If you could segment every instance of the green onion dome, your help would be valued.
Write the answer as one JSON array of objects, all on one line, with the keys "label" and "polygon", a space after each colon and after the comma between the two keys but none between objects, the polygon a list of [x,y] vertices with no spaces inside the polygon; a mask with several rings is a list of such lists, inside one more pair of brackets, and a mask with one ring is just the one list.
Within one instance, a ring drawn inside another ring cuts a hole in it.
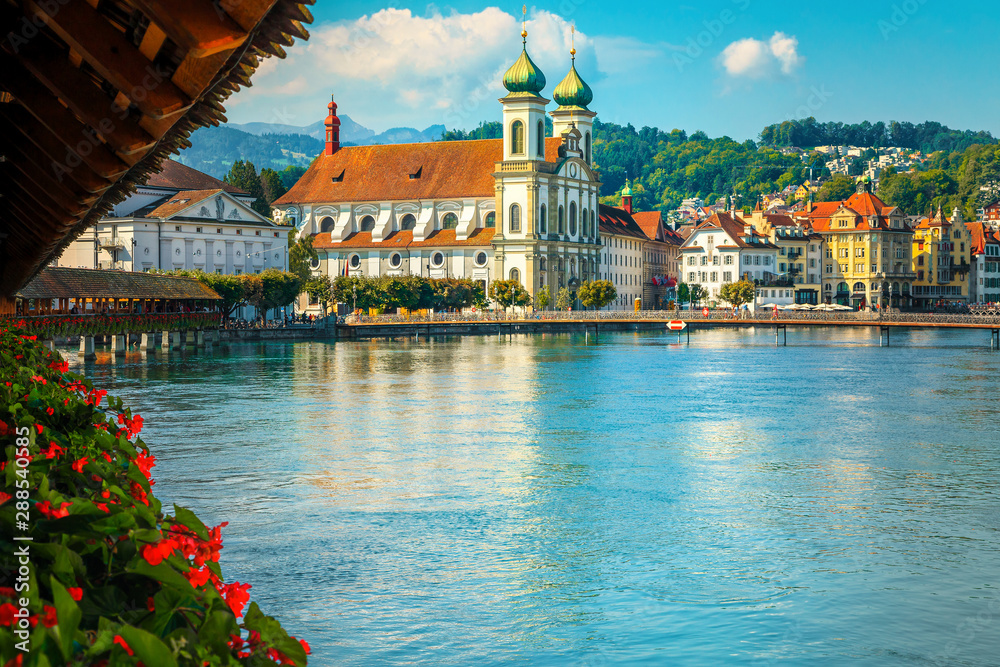
[{"label": "green onion dome", "polygon": [[593,93],[591,89],[582,79],[575,68],[575,57],[570,71],[564,79],[558,84],[553,93],[553,99],[562,107],[578,107],[586,109],[588,104],[593,101]]},{"label": "green onion dome", "polygon": [[517,61],[506,71],[503,80],[503,85],[510,93],[528,93],[537,95],[544,89],[546,82],[545,76],[529,57],[524,47]]},{"label": "green onion dome", "polygon": [[631,197],[632,195],[632,190],[629,184],[627,177],[625,183],[622,193],[623,198],[624,196]]}]

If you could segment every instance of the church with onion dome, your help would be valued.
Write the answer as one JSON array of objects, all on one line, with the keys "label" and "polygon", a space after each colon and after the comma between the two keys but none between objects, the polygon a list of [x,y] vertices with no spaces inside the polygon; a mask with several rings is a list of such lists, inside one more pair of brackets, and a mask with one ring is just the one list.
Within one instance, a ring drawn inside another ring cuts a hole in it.
[{"label": "church with onion dome", "polygon": [[[551,101],[543,96],[547,78],[529,56],[527,32],[522,25],[522,52],[502,78],[506,93],[501,99],[503,139],[494,139],[369,146],[340,146],[337,103],[329,102],[325,148],[302,177],[284,196],[274,202],[274,219],[292,223],[303,233],[311,236],[320,260],[313,265],[316,274],[381,276],[390,275],[467,278],[488,283],[498,279],[517,279],[534,297],[542,287],[549,286],[553,300],[561,286],[574,290],[583,281],[599,279],[601,249],[598,195],[601,183],[592,163],[593,123],[596,113],[589,109],[594,94],[575,68],[575,47],[570,52],[570,71],[551,93],[558,107],[547,111]],[[545,137],[546,113],[552,119],[553,137]]]}]

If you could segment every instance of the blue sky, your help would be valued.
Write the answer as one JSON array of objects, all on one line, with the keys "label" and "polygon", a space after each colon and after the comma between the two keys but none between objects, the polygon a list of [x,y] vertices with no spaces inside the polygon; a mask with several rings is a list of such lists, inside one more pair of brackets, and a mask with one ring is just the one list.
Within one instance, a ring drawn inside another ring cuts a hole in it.
[{"label": "blue sky", "polygon": [[[822,121],[935,120],[957,129],[986,129],[1000,136],[1000,86],[994,73],[1000,49],[995,5],[977,1],[956,3],[939,0],[784,2],[773,0],[729,0],[611,3],[592,0],[563,0],[528,6],[528,50],[548,78],[547,96],[568,70],[569,24],[577,27],[578,71],[594,90],[592,108],[606,121],[705,131],[710,135],[753,139],[764,125],[810,114]],[[521,3],[454,2],[447,4],[318,0],[311,40],[291,47],[287,61],[271,59],[257,72],[253,87],[229,99],[229,118],[235,122],[264,121],[305,125],[323,119],[330,93],[335,93],[341,113],[378,132],[401,125],[421,128],[438,123],[469,130],[483,120],[498,120],[501,72],[519,55]]]}]

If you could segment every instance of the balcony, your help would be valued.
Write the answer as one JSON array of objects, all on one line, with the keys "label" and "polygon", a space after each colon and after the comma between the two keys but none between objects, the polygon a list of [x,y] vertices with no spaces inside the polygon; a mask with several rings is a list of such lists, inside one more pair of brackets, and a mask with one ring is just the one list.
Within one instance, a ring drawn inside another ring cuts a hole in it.
[{"label": "balcony", "polygon": [[124,249],[125,246],[123,241],[116,237],[98,237],[97,243],[100,248],[108,250],[119,250]]}]

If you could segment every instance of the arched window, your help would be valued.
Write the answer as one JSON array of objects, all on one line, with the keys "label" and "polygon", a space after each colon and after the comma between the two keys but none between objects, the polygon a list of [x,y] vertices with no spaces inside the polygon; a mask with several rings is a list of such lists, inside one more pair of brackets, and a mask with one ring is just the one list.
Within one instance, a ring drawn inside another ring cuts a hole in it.
[{"label": "arched window", "polygon": [[486,228],[495,228],[495,212],[490,211],[486,216],[484,224]]},{"label": "arched window", "polygon": [[545,257],[541,257],[539,261],[539,267],[542,272],[546,271],[547,264],[547,260]]},{"label": "arched window", "polygon": [[557,234],[565,234],[564,209],[561,204],[558,209],[558,221]]},{"label": "arched window", "polygon": [[589,165],[591,162],[591,135],[588,131],[585,136],[585,160]]},{"label": "arched window", "polygon": [[519,120],[515,120],[511,126],[511,154],[516,155],[523,155],[525,151],[525,139],[524,135],[525,131],[524,124]]},{"label": "arched window", "polygon": [[577,231],[577,206],[575,202],[571,202],[569,208],[569,232],[570,236],[575,236]]},{"label": "arched window", "polygon": [[285,213],[285,218],[288,223],[293,226],[297,226],[297,210],[293,208],[288,208]]},{"label": "arched window", "polygon": [[865,291],[865,287],[863,283],[859,282],[856,282],[853,287],[855,293],[862,293]]},{"label": "arched window", "polygon": [[514,232],[520,232],[521,227],[520,214],[520,209],[519,205],[515,203],[510,206],[509,231]]},{"label": "arched window", "polygon": [[458,224],[458,219],[456,214],[450,212],[445,214],[442,221],[442,229],[448,230],[451,229],[456,229]]},{"label": "arched window", "polygon": [[[900,292],[900,283],[895,281],[892,285],[892,293],[897,294],[901,293]],[[957,230],[956,233],[958,233]]]},{"label": "arched window", "polygon": [[582,212],[581,219],[581,235],[587,238],[589,229],[589,218],[588,211],[585,207]]},{"label": "arched window", "polygon": [[361,219],[360,224],[360,232],[370,232],[374,230],[375,222],[375,218],[369,215],[366,215]]},{"label": "arched window", "polygon": [[545,154],[545,138],[544,121],[539,120],[537,124],[537,139],[536,152],[539,158],[544,158]]},{"label": "arched window", "polygon": [[402,219],[400,226],[400,230],[412,230],[415,228],[416,220],[415,216],[411,214],[406,214]]},{"label": "arched window", "polygon": [[591,210],[591,237],[597,239],[597,231],[596,212],[593,210]]},{"label": "arched window", "polygon": [[838,284],[837,288],[837,292],[840,293],[847,293],[849,290],[848,285],[846,282],[842,282]]},{"label": "arched window", "polygon": [[539,233],[543,234],[547,233],[547,208],[545,204],[540,205],[539,224]]},{"label": "arched window", "polygon": [[520,271],[516,268],[511,268],[509,275],[511,281],[515,281],[520,283]]},{"label": "arched window", "polygon": [[321,219],[320,228],[320,232],[324,233],[328,232],[332,232],[335,226],[333,218],[329,217],[325,217]]}]

